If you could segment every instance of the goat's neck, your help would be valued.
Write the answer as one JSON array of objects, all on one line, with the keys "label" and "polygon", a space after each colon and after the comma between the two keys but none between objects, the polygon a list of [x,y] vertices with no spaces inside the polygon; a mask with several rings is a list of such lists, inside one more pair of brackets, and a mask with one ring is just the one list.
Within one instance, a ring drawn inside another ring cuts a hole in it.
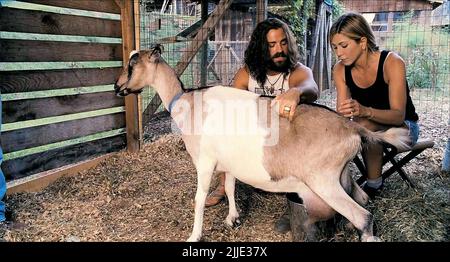
[{"label": "goat's neck", "polygon": [[175,72],[168,64],[164,62],[159,62],[154,82],[151,86],[154,88],[159,95],[165,108],[168,109],[168,107],[173,98],[180,92],[182,91],[181,84]]}]

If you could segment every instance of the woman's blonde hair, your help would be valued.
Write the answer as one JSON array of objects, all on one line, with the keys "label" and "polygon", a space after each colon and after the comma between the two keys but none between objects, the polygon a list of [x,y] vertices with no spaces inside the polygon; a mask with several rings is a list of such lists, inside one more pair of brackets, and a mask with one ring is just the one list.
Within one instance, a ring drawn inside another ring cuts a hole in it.
[{"label": "woman's blonde hair", "polygon": [[379,47],[377,46],[374,34],[370,26],[364,17],[360,13],[349,12],[339,17],[333,24],[330,30],[329,37],[330,44],[333,37],[337,34],[342,34],[354,40],[355,40],[358,44],[363,36],[367,39],[367,47],[369,52],[373,52],[379,50]]}]

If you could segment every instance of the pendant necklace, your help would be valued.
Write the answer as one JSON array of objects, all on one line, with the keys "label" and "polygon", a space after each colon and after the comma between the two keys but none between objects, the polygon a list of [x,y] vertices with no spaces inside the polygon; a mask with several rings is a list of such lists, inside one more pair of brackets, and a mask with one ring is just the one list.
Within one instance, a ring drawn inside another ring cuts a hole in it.
[{"label": "pendant necklace", "polygon": [[283,74],[284,73],[280,73],[279,77],[278,77],[274,83],[271,83],[268,77],[267,76],[267,81],[270,85],[268,92],[269,90],[269,94],[273,94],[275,90],[275,86],[276,84],[279,80]]}]

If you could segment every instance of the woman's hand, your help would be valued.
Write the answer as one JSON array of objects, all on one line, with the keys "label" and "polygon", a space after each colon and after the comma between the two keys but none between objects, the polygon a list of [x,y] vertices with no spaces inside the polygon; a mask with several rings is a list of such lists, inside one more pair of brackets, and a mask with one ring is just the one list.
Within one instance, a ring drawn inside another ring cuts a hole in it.
[{"label": "woman's hand", "polygon": [[371,114],[369,114],[369,110],[367,107],[363,106],[356,100],[350,98],[345,100],[339,105],[338,109],[338,113],[344,117],[348,117],[352,119],[354,117],[367,117]]},{"label": "woman's hand", "polygon": [[301,91],[296,88],[291,88],[286,92],[279,95],[272,101],[271,106],[278,104],[278,110],[280,117],[288,118],[291,122],[293,118],[295,113],[295,110],[300,100],[300,92]]}]

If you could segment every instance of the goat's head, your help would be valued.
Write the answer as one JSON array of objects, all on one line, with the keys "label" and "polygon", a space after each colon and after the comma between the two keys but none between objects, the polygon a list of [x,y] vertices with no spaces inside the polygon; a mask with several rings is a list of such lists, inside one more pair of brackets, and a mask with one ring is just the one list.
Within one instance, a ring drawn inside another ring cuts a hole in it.
[{"label": "goat's head", "polygon": [[125,96],[132,93],[137,94],[141,93],[144,87],[150,85],[154,82],[156,74],[156,70],[161,58],[162,46],[158,44],[152,46],[152,48],[148,50],[136,51],[132,51],[130,54],[129,61],[123,69],[114,87],[117,96]]}]

